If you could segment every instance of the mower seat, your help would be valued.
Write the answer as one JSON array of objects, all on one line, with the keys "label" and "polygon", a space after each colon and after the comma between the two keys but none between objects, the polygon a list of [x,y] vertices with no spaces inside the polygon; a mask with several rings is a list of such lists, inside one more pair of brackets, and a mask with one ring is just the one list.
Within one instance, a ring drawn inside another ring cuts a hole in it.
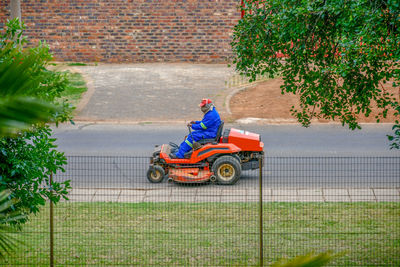
[{"label": "mower seat", "polygon": [[202,139],[198,141],[196,141],[202,145],[204,145],[208,143],[218,143],[221,137],[222,132],[224,124],[224,121],[221,121],[221,123],[218,129],[216,137],[211,139]]},{"label": "mower seat", "polygon": [[[216,137],[211,139],[202,139],[196,142],[199,143],[200,145],[204,145],[208,143],[218,143],[221,136],[224,124],[224,121],[221,121],[221,123],[218,129]],[[191,158],[192,152],[193,154],[193,149],[188,152],[184,154],[184,158],[187,159]]]}]

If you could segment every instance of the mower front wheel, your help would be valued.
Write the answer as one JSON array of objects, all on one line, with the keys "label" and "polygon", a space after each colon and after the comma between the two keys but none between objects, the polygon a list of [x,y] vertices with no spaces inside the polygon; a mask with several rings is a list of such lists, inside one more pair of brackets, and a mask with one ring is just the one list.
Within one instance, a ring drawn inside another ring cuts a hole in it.
[{"label": "mower front wheel", "polygon": [[223,157],[219,157],[213,164],[212,167],[212,171],[213,171],[216,178],[217,183],[223,185],[232,185],[236,183],[239,179],[241,175],[241,166],[239,161],[235,157],[231,156],[221,156]]},{"label": "mower front wheel", "polygon": [[165,171],[164,170],[161,166],[157,165],[153,165],[155,166],[150,166],[150,167],[147,172],[147,179],[152,183],[161,183],[163,180],[165,175]]}]

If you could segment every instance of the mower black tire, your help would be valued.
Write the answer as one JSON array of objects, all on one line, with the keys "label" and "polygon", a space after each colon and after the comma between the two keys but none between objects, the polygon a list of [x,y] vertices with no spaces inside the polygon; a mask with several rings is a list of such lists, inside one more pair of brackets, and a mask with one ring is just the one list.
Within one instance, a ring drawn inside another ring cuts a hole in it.
[{"label": "mower black tire", "polygon": [[212,166],[212,170],[213,172],[216,177],[216,181],[218,184],[225,185],[232,185],[236,183],[239,179],[241,175],[241,167],[240,163],[236,157],[232,156],[222,156],[218,158],[217,158],[213,164]]},{"label": "mower black tire", "polygon": [[162,167],[158,165],[153,165],[155,166],[150,166],[150,167],[147,172],[147,179],[152,183],[161,183],[163,180],[165,176],[165,172],[163,168]]}]

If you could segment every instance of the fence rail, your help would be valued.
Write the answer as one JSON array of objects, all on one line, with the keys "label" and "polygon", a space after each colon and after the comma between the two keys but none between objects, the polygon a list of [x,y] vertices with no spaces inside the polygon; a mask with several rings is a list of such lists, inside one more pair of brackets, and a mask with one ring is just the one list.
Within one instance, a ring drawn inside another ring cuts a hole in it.
[{"label": "fence rail", "polygon": [[[54,265],[76,265],[203,266],[259,266],[262,259],[265,266],[285,257],[293,257],[311,252],[318,253],[328,251],[338,255],[329,264],[333,266],[400,266],[400,157],[266,157],[262,170],[244,171],[241,178],[235,185],[225,186],[210,183],[189,185],[164,182],[155,184],[147,182],[146,174],[149,163],[149,157],[69,156],[66,172],[55,175],[54,180],[58,181],[71,180],[72,188],[68,201],[62,201],[53,207],[54,243]],[[16,237],[25,243],[17,253],[7,259],[6,265],[28,265],[37,266],[50,264],[50,235],[49,231],[50,211],[48,205],[36,216],[32,216],[30,221]],[[260,256],[260,233],[262,233],[262,252]],[[263,201],[260,206],[260,191]],[[261,227],[259,218],[263,218]]]}]

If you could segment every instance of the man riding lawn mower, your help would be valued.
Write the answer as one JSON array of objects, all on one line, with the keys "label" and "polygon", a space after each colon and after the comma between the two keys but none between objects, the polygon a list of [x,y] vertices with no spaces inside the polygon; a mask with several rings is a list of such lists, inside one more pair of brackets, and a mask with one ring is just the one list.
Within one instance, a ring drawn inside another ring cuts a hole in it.
[{"label": "man riding lawn mower", "polygon": [[150,182],[155,183],[161,183],[166,175],[168,180],[180,183],[202,183],[210,181],[225,185],[230,185],[234,184],[239,180],[242,170],[250,170],[259,168],[259,158],[263,156],[263,144],[259,135],[245,131],[232,128],[223,130],[224,122],[220,120],[219,115],[210,99],[204,99],[199,106],[204,114],[202,121],[192,121],[188,126],[189,130],[189,134],[185,140],[179,147],[173,143],[156,146],[155,150],[150,160],[150,166],[147,172],[147,177]]}]

